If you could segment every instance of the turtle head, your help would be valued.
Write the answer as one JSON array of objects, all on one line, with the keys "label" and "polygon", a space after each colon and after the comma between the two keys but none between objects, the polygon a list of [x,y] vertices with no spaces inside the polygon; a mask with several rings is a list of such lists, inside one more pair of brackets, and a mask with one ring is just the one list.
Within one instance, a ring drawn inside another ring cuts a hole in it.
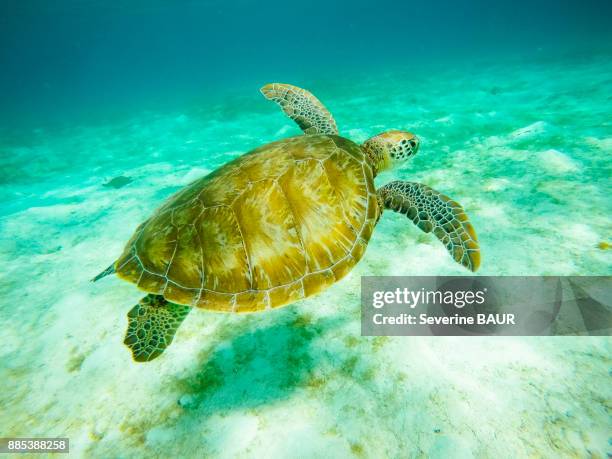
[{"label": "turtle head", "polygon": [[363,147],[376,173],[393,167],[399,163],[402,163],[416,154],[419,148],[420,142],[418,138],[410,132],[397,130],[390,130],[375,136],[367,140],[363,145]]}]

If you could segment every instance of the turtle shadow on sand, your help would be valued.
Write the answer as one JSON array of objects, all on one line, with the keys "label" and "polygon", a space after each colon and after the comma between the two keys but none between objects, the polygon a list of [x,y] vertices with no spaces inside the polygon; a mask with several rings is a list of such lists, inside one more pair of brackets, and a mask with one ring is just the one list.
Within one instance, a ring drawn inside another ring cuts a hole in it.
[{"label": "turtle shadow on sand", "polygon": [[294,391],[301,387],[309,386],[315,375],[321,356],[312,346],[313,342],[322,338],[329,331],[341,325],[346,319],[335,317],[314,319],[308,314],[286,313],[272,324],[233,337],[217,346],[211,351],[203,354],[200,361],[191,373],[175,382],[181,395],[177,403],[185,410],[185,414],[191,412],[200,416],[240,409],[251,409],[289,398]]}]

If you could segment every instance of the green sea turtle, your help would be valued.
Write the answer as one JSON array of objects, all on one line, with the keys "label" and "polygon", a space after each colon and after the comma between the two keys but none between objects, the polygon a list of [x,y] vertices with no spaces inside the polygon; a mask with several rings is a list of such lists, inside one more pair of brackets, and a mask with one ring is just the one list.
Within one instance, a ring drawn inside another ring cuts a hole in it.
[{"label": "green sea turtle", "polygon": [[306,134],[269,143],[245,154],[189,185],[171,197],[147,220],[138,227],[119,258],[93,280],[114,273],[148,293],[128,314],[128,329],[124,343],[130,347],[135,361],[149,361],[160,355],[171,342],[177,329],[192,307],[227,313],[251,312],[281,307],[320,292],[345,276],[362,257],[384,208],[406,214],[423,232],[433,232],[442,242],[455,260],[474,272],[479,267],[480,255],[476,234],[463,209],[457,202],[423,184],[395,180],[376,190],[373,179],[378,173],[412,157],[419,149],[419,139],[409,132],[393,130],[372,137],[361,146],[339,135],[334,119],[326,108],[309,91],[289,85],[276,83],[264,86],[261,91],[265,97],[278,103]]}]

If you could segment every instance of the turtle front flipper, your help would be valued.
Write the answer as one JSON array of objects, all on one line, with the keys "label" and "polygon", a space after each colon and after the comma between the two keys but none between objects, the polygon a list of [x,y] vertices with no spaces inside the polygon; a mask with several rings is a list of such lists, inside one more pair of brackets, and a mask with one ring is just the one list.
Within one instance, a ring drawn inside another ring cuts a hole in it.
[{"label": "turtle front flipper", "polygon": [[461,205],[444,195],[425,185],[413,182],[395,181],[387,184],[378,190],[379,201],[384,207],[406,215],[410,219],[425,233],[433,232],[440,241],[444,244],[454,260],[472,271],[476,271],[480,264],[480,250],[475,231]]},{"label": "turtle front flipper", "polygon": [[192,307],[167,302],[162,295],[148,294],[128,313],[128,328],[124,342],[131,350],[135,361],[144,362],[152,360],[160,355],[171,343],[178,328]]},{"label": "turtle front flipper", "polygon": [[336,123],[331,114],[318,99],[307,90],[288,84],[274,83],[263,86],[260,90],[266,99],[274,101],[281,107],[285,114],[295,121],[305,134],[329,134],[338,135],[338,131]]}]

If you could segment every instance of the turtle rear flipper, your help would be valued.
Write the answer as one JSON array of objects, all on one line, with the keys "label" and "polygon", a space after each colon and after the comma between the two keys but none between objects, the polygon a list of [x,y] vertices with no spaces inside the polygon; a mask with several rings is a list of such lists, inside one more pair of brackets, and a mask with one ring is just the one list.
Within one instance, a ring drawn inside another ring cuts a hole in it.
[{"label": "turtle rear flipper", "polygon": [[191,309],[191,307],[172,303],[167,301],[160,295],[149,294],[140,300],[138,304],[128,312],[128,328],[124,342],[131,350],[135,361],[144,362],[152,360],[159,356],[171,343],[178,328]]}]

